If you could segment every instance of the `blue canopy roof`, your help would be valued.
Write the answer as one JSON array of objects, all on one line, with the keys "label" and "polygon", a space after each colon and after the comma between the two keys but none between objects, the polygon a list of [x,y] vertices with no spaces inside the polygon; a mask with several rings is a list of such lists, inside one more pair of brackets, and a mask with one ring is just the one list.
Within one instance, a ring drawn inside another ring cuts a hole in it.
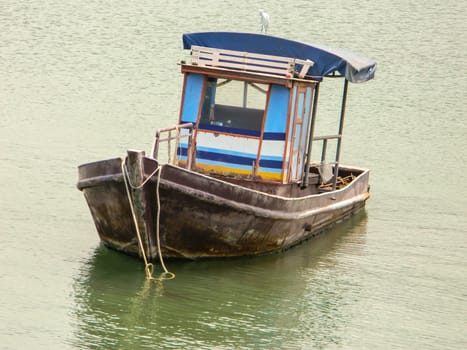
[{"label": "blue canopy roof", "polygon": [[355,83],[362,82],[373,79],[376,67],[376,61],[338,49],[333,49],[272,36],[260,34],[229,32],[200,32],[198,33],[189,33],[183,35],[183,45],[184,49],[190,49],[192,45],[254,53],[287,57],[296,58],[304,60],[309,59],[315,63],[308,71],[307,75],[316,79],[320,79],[326,76],[336,72],[344,76],[348,80]]}]

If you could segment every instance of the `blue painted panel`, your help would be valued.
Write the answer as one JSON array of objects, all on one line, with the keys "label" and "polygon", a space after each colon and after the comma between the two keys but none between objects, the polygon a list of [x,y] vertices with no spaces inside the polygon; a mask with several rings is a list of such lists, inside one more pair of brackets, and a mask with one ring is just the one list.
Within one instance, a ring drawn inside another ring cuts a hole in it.
[{"label": "blue painted panel", "polygon": [[255,154],[240,152],[232,150],[227,150],[215,148],[197,146],[197,151],[203,152],[206,154],[214,154],[225,155],[235,157],[239,159],[241,158],[244,159],[250,159],[249,163],[251,164],[251,160],[254,160],[256,156]]},{"label": "blue painted panel", "polygon": [[251,136],[258,137],[260,136],[260,131],[244,129],[228,127],[219,126],[215,125],[200,123],[199,126],[200,129],[207,130],[215,131],[219,132],[228,133],[239,135]]},{"label": "blue painted panel", "polygon": [[255,154],[250,154],[229,150],[230,151],[220,149],[205,147],[197,146],[196,156],[198,160],[208,160],[226,163],[230,163],[230,166],[236,167],[241,165],[250,166],[255,160]]},{"label": "blue painted panel", "polygon": [[187,144],[179,144],[177,152],[177,154],[179,157],[182,156],[186,157],[188,153],[188,148]]},{"label": "blue painted panel", "polygon": [[199,74],[187,73],[187,76],[184,94],[184,98],[181,116],[180,120],[183,122],[189,122],[196,123],[198,114],[199,106],[201,99],[202,91],[204,80],[204,76]]},{"label": "blue painted panel", "polygon": [[270,96],[263,136],[263,145],[261,151],[259,165],[260,169],[260,173],[271,173],[278,174],[279,177],[274,179],[280,179],[284,162],[283,157],[284,147],[284,143],[286,136],[290,89],[282,86],[272,85],[271,87]]},{"label": "blue painted panel", "polygon": [[259,163],[259,166],[263,168],[264,167],[266,168],[277,169],[281,170],[282,168],[283,163],[282,160],[275,160],[261,159]]},{"label": "blue painted panel", "polygon": [[284,141],[285,139],[285,132],[265,132],[263,135],[263,140],[267,140]]},{"label": "blue painted panel", "polygon": [[271,94],[266,119],[265,132],[280,132],[285,133],[286,129],[287,115],[289,98],[289,94],[290,90],[285,87],[276,85],[272,85],[271,90]]},{"label": "blue painted panel", "polygon": [[200,160],[208,160],[220,162],[224,163],[228,163],[235,166],[240,165],[250,166],[256,159],[252,157],[246,157],[229,154],[221,153],[216,152],[204,151],[197,149],[196,154],[196,158]]}]

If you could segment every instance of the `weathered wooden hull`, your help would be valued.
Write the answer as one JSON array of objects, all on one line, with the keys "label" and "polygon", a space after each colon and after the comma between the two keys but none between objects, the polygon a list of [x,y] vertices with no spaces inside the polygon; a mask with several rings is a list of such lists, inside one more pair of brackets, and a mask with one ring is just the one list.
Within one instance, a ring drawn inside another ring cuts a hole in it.
[{"label": "weathered wooden hull", "polygon": [[[369,196],[369,171],[365,169],[345,167],[345,171],[353,173],[356,177],[348,186],[339,190],[293,198],[268,194],[170,165],[162,165],[158,189],[160,204],[160,246],[164,257],[193,259],[200,258],[232,257],[265,254],[286,249],[321,232],[327,227],[350,216],[362,208]],[[135,227],[121,169],[121,158],[80,165],[78,187],[84,194],[93,217],[100,238],[105,245],[117,250],[136,255],[140,254]],[[143,188],[140,194],[143,201],[145,229],[148,234],[143,244],[150,259],[154,259],[157,254],[156,223],[158,177],[154,175]],[[153,159],[145,159],[145,173],[150,175],[157,166]]]}]

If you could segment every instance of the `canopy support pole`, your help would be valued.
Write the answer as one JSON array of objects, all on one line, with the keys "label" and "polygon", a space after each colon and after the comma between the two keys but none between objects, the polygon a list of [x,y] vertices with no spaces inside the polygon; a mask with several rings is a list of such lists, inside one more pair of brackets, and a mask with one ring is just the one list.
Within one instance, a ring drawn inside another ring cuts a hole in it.
[{"label": "canopy support pole", "polygon": [[342,98],[340,118],[338,135],[336,153],[334,169],[334,177],[332,191],[336,190],[339,170],[339,165],[341,149],[344,123],[346,104],[348,89],[348,80],[344,78],[344,85]]},{"label": "canopy support pole", "polygon": [[247,94],[248,88],[248,84],[245,80],[244,84],[243,95],[243,108],[246,108],[247,106]]}]

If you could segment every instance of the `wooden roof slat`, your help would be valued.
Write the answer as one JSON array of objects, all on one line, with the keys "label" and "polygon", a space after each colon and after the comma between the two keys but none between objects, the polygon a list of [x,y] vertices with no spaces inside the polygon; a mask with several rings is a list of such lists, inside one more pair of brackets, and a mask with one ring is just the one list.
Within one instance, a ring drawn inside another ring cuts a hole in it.
[{"label": "wooden roof slat", "polygon": [[209,48],[197,46],[192,46],[192,64],[203,66],[207,66],[254,72],[259,72],[276,75],[285,76],[293,73],[295,60],[292,58],[243,52],[213,48]]}]

